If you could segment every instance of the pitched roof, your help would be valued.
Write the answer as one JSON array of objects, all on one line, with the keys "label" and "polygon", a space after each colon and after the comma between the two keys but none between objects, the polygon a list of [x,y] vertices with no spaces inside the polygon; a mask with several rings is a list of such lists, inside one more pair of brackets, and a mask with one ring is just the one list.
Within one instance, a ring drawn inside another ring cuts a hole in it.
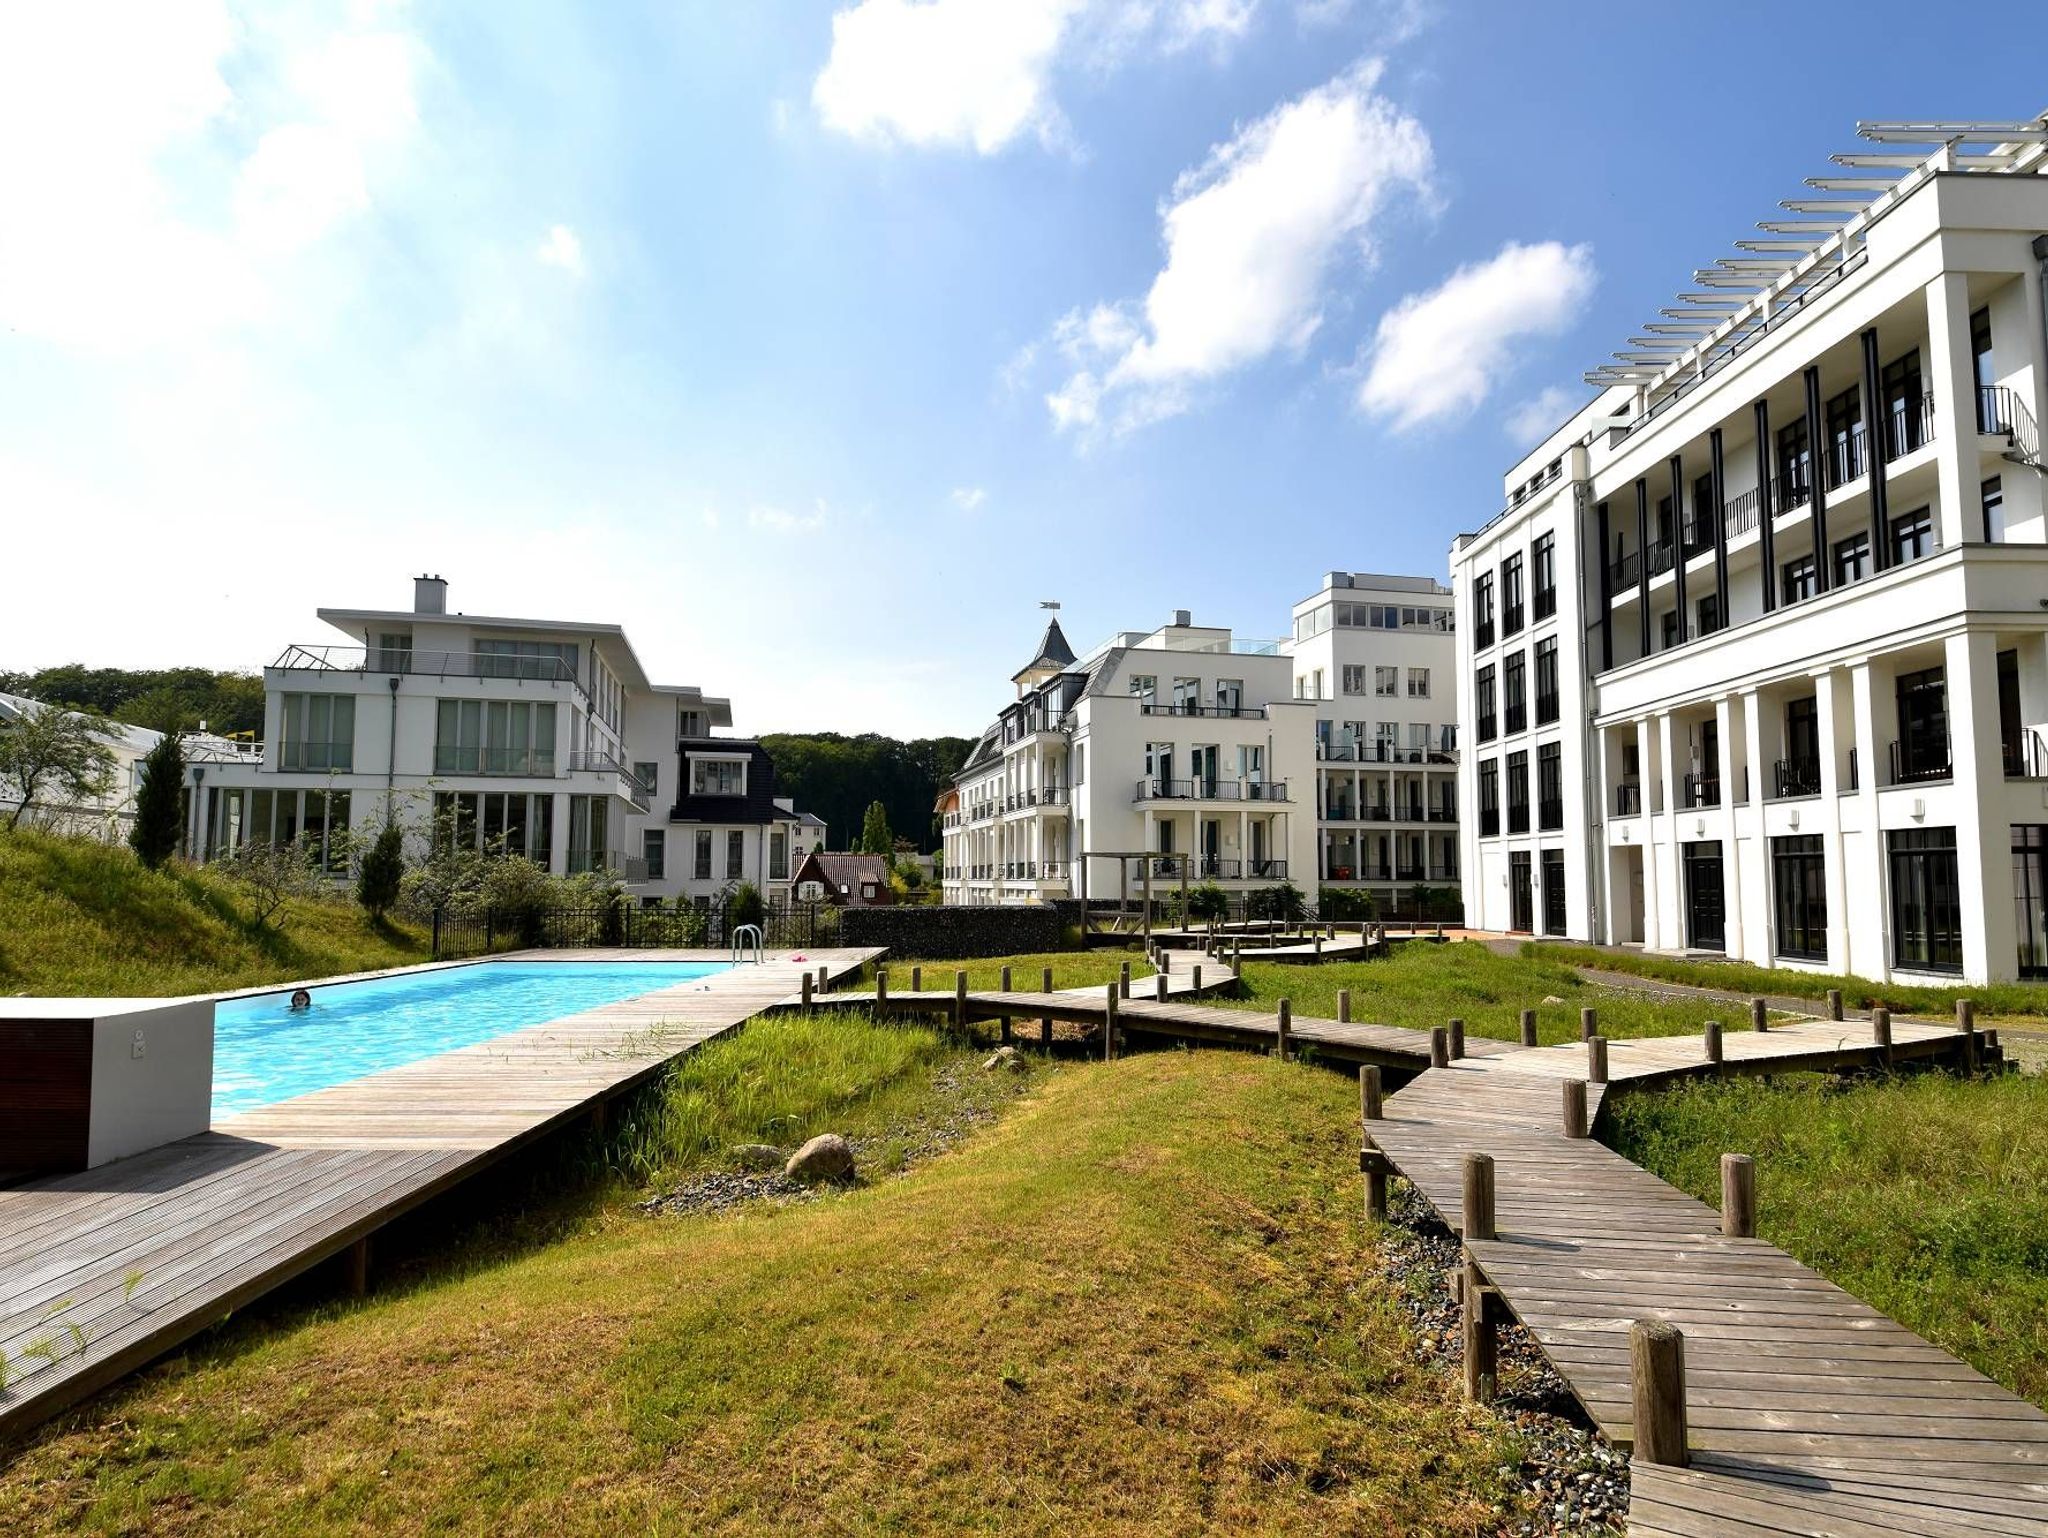
[{"label": "pitched roof", "polygon": [[1033,660],[1017,671],[1013,678],[1044,667],[1066,668],[1075,662],[1076,658],[1055,616],[1050,620]]},{"label": "pitched roof", "polygon": [[797,874],[799,880],[806,868],[815,867],[819,876],[836,890],[844,888],[857,895],[863,882],[872,882],[887,888],[889,876],[889,863],[882,855],[814,851],[807,855]]}]

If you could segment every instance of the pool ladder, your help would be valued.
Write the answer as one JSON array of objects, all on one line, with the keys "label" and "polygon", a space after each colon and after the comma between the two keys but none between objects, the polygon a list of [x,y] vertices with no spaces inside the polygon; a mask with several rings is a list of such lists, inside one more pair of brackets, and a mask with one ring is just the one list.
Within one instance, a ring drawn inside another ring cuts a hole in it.
[{"label": "pool ladder", "polygon": [[754,964],[759,965],[764,963],[763,942],[763,931],[759,925],[748,923],[740,926],[734,931],[732,939],[731,957],[733,964],[741,964],[745,959],[745,949],[751,943]]}]

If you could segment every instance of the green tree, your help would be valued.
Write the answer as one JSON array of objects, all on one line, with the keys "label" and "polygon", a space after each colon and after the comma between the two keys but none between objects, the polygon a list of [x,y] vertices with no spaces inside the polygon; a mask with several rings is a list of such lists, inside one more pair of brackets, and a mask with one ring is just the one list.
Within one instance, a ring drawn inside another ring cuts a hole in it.
[{"label": "green tree", "polygon": [[134,821],[129,834],[129,843],[143,863],[152,870],[160,868],[178,849],[183,830],[182,795],[185,764],[180,740],[175,733],[165,735],[142,761]]},{"label": "green tree", "polygon": [[394,820],[386,823],[363,857],[358,873],[356,896],[361,907],[374,919],[380,919],[398,902],[404,875],[403,833]]},{"label": "green tree", "polygon": [[877,854],[893,858],[893,840],[890,830],[886,809],[880,799],[870,802],[864,814],[858,852],[868,854]]},{"label": "green tree", "polygon": [[728,934],[742,925],[764,923],[765,903],[760,889],[751,881],[742,881],[729,892],[726,901],[726,914]]},{"label": "green tree", "polygon": [[893,831],[911,836],[921,853],[939,848],[939,831],[933,808],[940,792],[952,780],[973,744],[973,739],[948,737],[903,741],[875,734],[784,733],[764,735],[761,740],[775,765],[775,794],[791,798],[799,810],[812,812],[827,822],[829,847],[844,849],[856,846],[866,805],[879,799]]},{"label": "green tree", "polygon": [[32,806],[57,802],[80,803],[95,801],[106,795],[114,780],[115,756],[109,744],[110,728],[102,718],[87,713],[45,706],[20,712],[0,723],[0,796],[16,801],[8,820],[10,830],[18,826]]},{"label": "green tree", "polygon": [[274,927],[281,931],[285,924],[280,916],[292,900],[318,898],[327,892],[327,885],[318,867],[318,850],[301,838],[280,845],[258,840],[245,841],[221,863],[227,874],[243,888],[252,902],[252,919],[258,928],[271,927],[272,918],[279,919]]}]

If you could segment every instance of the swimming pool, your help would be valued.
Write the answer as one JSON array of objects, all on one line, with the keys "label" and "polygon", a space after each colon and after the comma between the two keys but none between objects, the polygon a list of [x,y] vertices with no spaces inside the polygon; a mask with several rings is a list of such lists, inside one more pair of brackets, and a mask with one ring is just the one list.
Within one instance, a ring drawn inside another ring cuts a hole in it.
[{"label": "swimming pool", "polygon": [[212,1107],[214,1118],[250,1110],[593,1008],[728,971],[728,963],[554,962],[496,961],[310,989],[311,1009],[294,1013],[289,1008],[290,991],[220,1002],[216,1007]]}]

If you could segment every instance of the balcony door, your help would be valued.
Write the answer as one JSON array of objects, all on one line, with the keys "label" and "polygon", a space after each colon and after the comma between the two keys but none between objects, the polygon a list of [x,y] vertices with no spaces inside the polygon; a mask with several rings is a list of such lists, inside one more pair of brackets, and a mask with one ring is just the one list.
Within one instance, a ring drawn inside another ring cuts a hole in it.
[{"label": "balcony door", "polygon": [[1190,753],[1190,775],[1196,794],[1213,797],[1216,791],[1219,762],[1219,749],[1216,745],[1195,746]]},{"label": "balcony door", "polygon": [[1511,931],[1525,933],[1534,931],[1531,858],[1528,852],[1511,852],[1509,879],[1511,909],[1509,926]]},{"label": "balcony door", "polygon": [[1897,705],[1899,729],[1898,774],[1901,780],[1944,778],[1949,771],[1948,724],[1944,670],[1939,666],[1900,676],[1897,683]]},{"label": "balcony door", "polygon": [[1686,843],[1683,847],[1683,864],[1686,894],[1687,944],[1692,950],[1725,951],[1725,895],[1721,842],[1716,840]]},{"label": "balcony door", "polygon": [[1147,744],[1146,757],[1146,777],[1151,782],[1154,795],[1169,796],[1173,793],[1172,785],[1174,749],[1174,744],[1156,742]]},{"label": "balcony door", "polygon": [[2048,978],[2048,824],[2016,824],[2011,826],[2011,854],[2018,952],[2018,975],[2023,978]]},{"label": "balcony door", "polygon": [[1262,784],[1264,779],[1263,745],[1240,745],[1237,750],[1237,767],[1238,777],[1249,785]]}]

